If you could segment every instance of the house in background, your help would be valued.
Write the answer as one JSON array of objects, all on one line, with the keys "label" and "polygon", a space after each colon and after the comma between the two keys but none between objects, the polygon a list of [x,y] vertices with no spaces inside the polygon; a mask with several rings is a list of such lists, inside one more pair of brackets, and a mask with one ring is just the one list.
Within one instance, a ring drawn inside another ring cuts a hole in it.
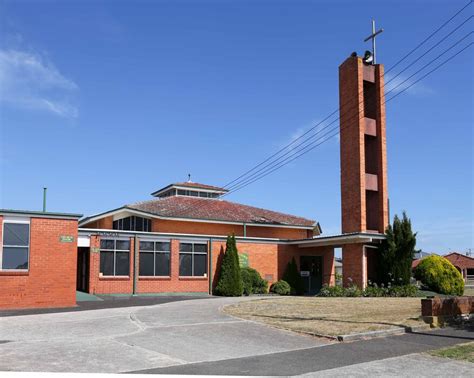
[{"label": "house in background", "polygon": [[[446,255],[439,255],[445,258],[453,264],[458,270],[462,275],[466,286],[474,286],[474,258],[457,252],[452,252]],[[412,269],[416,268],[422,259],[431,255],[438,255],[434,253],[430,253],[423,252],[416,254],[419,256],[423,256],[414,259],[412,263]]]}]

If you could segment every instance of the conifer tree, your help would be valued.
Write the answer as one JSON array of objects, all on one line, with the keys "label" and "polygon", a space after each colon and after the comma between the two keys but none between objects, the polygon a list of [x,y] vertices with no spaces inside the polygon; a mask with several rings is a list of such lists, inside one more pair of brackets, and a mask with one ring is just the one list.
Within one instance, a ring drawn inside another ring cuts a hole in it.
[{"label": "conifer tree", "polygon": [[222,261],[219,279],[215,291],[216,294],[222,296],[241,296],[243,293],[243,286],[240,269],[235,237],[234,235],[228,235],[225,253]]},{"label": "conifer tree", "polygon": [[383,241],[379,251],[379,264],[380,282],[385,283],[393,281],[394,284],[409,284],[411,275],[411,268],[416,246],[416,233],[413,233],[410,220],[404,211],[401,219],[396,215],[394,218],[393,225],[388,226],[385,234],[387,238]]},{"label": "conifer tree", "polygon": [[303,279],[298,271],[297,265],[294,256],[291,261],[288,263],[287,267],[283,276],[283,280],[289,284],[291,288],[291,293],[294,294],[300,295],[304,294],[304,283]]}]

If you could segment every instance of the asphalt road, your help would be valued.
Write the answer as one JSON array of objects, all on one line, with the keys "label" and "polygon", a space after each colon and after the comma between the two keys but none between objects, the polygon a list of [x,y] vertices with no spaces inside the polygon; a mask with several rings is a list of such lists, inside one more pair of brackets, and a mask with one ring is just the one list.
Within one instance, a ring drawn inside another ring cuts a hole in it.
[{"label": "asphalt road", "polygon": [[[431,350],[466,342],[474,341],[474,329],[460,330],[448,328],[440,330],[414,333],[397,336],[345,343],[327,345],[323,347],[234,359],[193,364],[156,369],[141,370],[133,373],[195,375],[233,375],[276,376],[299,375],[304,374],[369,362]],[[453,371],[451,376],[457,376]],[[398,372],[402,374],[402,369]],[[422,372],[418,374],[424,376]]]}]

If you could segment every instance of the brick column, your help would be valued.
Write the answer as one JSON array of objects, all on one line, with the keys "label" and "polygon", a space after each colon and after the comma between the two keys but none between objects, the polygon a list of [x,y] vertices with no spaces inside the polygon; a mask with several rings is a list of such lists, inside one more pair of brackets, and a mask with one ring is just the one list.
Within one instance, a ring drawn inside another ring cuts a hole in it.
[{"label": "brick column", "polygon": [[171,253],[170,257],[171,261],[170,272],[171,280],[177,282],[179,278],[179,240],[173,239],[171,241]]},{"label": "brick column", "polygon": [[363,244],[344,245],[342,249],[343,269],[343,283],[345,287],[351,284],[354,284],[363,289],[367,286],[367,260]]}]

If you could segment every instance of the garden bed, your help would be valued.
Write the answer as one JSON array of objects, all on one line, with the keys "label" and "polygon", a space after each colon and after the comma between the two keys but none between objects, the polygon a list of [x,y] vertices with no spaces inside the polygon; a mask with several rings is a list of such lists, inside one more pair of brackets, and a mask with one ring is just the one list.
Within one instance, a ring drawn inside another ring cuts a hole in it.
[{"label": "garden bed", "polygon": [[421,312],[421,302],[419,298],[331,298],[309,297],[280,297],[276,298],[266,298],[242,302],[224,307],[224,312],[237,317],[267,324],[276,327],[293,331],[319,335],[335,336],[374,331],[386,330],[395,328],[416,327],[425,324],[420,320]]}]

